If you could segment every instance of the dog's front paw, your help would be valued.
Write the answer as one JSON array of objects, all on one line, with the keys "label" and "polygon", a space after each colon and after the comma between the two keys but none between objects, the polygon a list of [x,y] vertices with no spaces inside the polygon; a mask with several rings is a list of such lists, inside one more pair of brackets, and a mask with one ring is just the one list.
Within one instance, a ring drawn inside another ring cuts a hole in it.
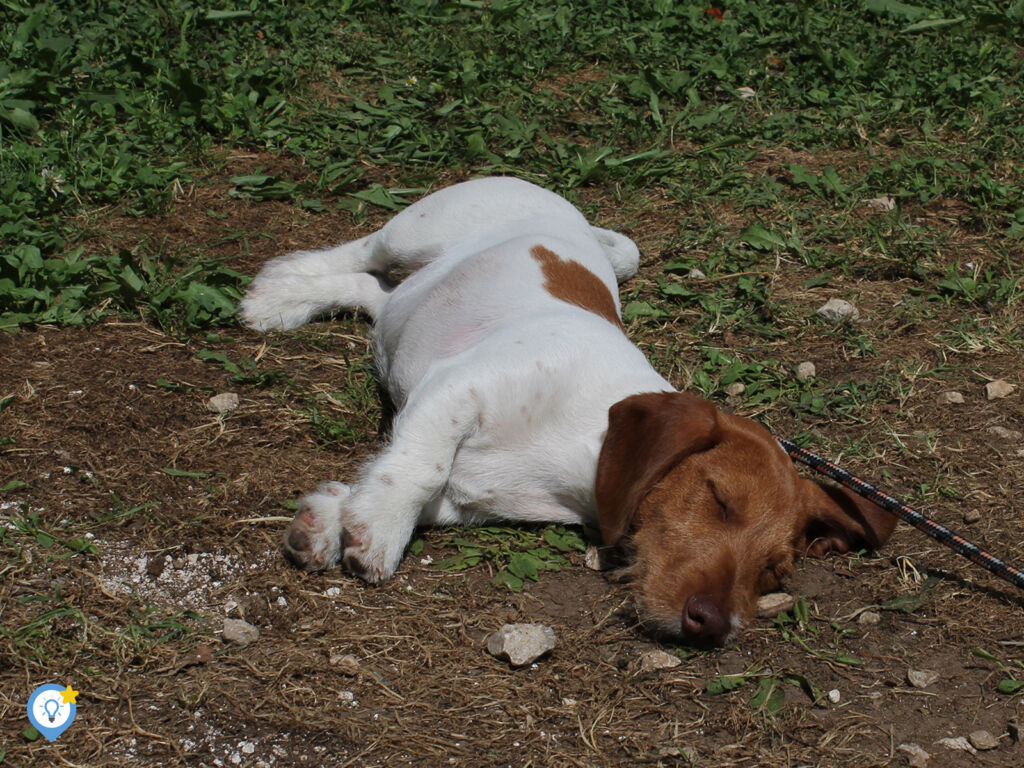
[{"label": "dog's front paw", "polygon": [[380,583],[390,578],[396,571],[410,537],[396,522],[385,519],[361,519],[354,509],[348,508],[343,515],[344,532],[342,538],[342,562],[346,570],[370,583]]},{"label": "dog's front paw", "polygon": [[333,482],[324,485],[316,492],[308,495],[300,501],[298,513],[285,533],[281,547],[286,557],[303,570],[316,571],[332,567],[339,562],[342,548],[342,509],[350,494],[349,486]]}]

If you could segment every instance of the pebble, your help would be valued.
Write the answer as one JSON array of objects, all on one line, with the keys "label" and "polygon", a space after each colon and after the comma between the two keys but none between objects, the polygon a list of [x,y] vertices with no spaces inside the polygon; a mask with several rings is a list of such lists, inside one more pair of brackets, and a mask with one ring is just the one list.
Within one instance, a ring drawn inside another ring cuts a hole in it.
[{"label": "pebble", "polygon": [[681,665],[682,661],[678,655],[669,653],[659,649],[653,649],[647,651],[641,655],[639,666],[641,672],[650,672],[677,667]]},{"label": "pebble", "polygon": [[1001,379],[990,382],[985,385],[986,396],[988,400],[999,399],[1007,397],[1015,391],[1017,387]]},{"label": "pebble", "polygon": [[865,203],[869,208],[882,211],[890,211],[895,209],[895,201],[892,197],[886,196],[879,197],[866,200]]},{"label": "pebble", "polygon": [[859,319],[860,314],[856,307],[851,303],[841,299],[833,298],[817,309],[816,313],[825,320],[834,324],[840,324],[844,322],[852,322]]},{"label": "pebble", "polygon": [[939,395],[938,400],[940,404],[961,404],[965,402],[963,394],[957,391],[945,391]]},{"label": "pebble", "polygon": [[968,740],[973,747],[980,751],[985,751],[998,748],[1000,740],[987,730],[977,730],[972,732],[968,736]]},{"label": "pebble", "polygon": [[592,545],[586,549],[584,560],[586,567],[592,570],[597,571],[607,570],[610,566],[610,560],[609,555],[611,548],[607,547],[599,547]]},{"label": "pebble", "polygon": [[968,524],[973,524],[979,522],[983,516],[980,510],[974,509],[970,509],[965,512],[963,516],[964,522]]},{"label": "pebble", "polygon": [[724,390],[725,394],[732,396],[739,396],[745,392],[745,385],[741,382],[733,382],[725,387]]},{"label": "pebble", "polygon": [[939,739],[936,743],[952,750],[969,752],[976,755],[977,750],[970,744],[966,738],[962,737],[948,738]]},{"label": "pebble", "polygon": [[692,280],[706,280],[707,278],[706,274],[698,268],[692,268],[687,275],[688,278]]},{"label": "pebble", "polygon": [[343,674],[350,677],[358,674],[360,666],[356,656],[349,654],[332,654],[329,659],[329,664],[338,667],[338,670]]},{"label": "pebble", "polygon": [[872,611],[863,611],[858,618],[858,624],[865,626],[873,626],[879,624],[881,620],[881,616],[878,612]]},{"label": "pebble", "polygon": [[911,768],[925,768],[931,755],[915,743],[903,743],[898,746],[898,750],[902,751],[908,754],[908,763]]},{"label": "pebble", "polygon": [[518,623],[505,625],[487,638],[487,650],[493,656],[506,658],[513,666],[524,666],[530,664],[555,647],[556,637],[553,629],[548,625]]},{"label": "pebble", "polygon": [[213,396],[207,401],[206,406],[209,411],[220,414],[226,413],[237,409],[239,405],[239,396],[235,393],[227,392],[229,393],[221,393]]},{"label": "pebble", "polygon": [[923,689],[938,681],[941,676],[938,672],[926,669],[918,670],[910,669],[907,673],[907,678],[910,684],[916,688]]},{"label": "pebble", "polygon": [[991,426],[986,430],[991,434],[1000,439],[1008,441],[1018,442],[1024,439],[1024,433],[1017,430],[1010,429],[1000,426]]},{"label": "pebble", "polygon": [[807,380],[816,376],[816,367],[814,363],[809,361],[805,361],[796,366],[795,371],[796,378],[801,381]]},{"label": "pebble", "polygon": [[248,644],[257,641],[260,635],[258,628],[243,620],[237,619],[225,618],[222,636],[223,640],[242,645]]},{"label": "pebble", "polygon": [[838,704],[841,700],[841,692],[837,689],[833,689],[828,692],[828,698],[830,702],[834,704]]},{"label": "pebble", "polygon": [[794,607],[795,599],[793,596],[786,593],[777,592],[763,595],[758,599],[756,604],[757,616],[761,618],[774,618],[782,613],[790,610]]},{"label": "pebble", "polygon": [[756,95],[756,91],[752,88],[748,86],[742,86],[744,87],[739,87],[736,91],[737,96],[741,99],[746,100],[753,99]]}]

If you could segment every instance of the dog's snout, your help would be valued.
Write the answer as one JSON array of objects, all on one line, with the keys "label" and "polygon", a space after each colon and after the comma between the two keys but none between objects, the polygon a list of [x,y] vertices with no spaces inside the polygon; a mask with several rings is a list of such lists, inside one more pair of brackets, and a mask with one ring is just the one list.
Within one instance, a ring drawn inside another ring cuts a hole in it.
[{"label": "dog's snout", "polygon": [[691,640],[699,643],[710,644],[723,644],[730,631],[730,623],[726,612],[715,598],[708,594],[699,593],[691,596],[688,600],[683,611],[682,627],[685,635]]}]

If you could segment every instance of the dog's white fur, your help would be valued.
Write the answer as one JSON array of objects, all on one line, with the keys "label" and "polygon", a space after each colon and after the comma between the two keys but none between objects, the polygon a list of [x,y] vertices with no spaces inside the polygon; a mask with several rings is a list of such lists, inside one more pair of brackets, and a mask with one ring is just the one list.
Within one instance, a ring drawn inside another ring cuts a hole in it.
[{"label": "dog's white fur", "polygon": [[[329,483],[304,499],[285,548],[306,568],[327,568],[343,559],[347,567],[372,582],[393,574],[417,525],[478,523],[498,519],[519,521],[594,522],[595,471],[611,405],[634,393],[673,391],[616,324],[598,314],[554,296],[546,287],[541,265],[530,251],[538,246],[584,267],[600,279],[619,310],[617,281],[635,274],[639,256],[635,243],[620,234],[590,226],[579,211],[562,198],[527,182],[510,178],[486,178],[443,189],[410,206],[373,234],[331,249],[288,254],[268,263],[254,280],[240,308],[243,321],[257,329],[294,328],[331,309],[361,307],[374,318],[373,339],[379,372],[397,410],[389,445],[363,469],[354,484]],[[416,271],[393,290],[377,275],[396,265]]]}]

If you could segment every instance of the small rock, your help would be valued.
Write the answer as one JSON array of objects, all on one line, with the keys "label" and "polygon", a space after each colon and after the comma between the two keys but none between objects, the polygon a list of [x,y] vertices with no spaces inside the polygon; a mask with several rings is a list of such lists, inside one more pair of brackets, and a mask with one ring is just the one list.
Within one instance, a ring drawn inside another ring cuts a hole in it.
[{"label": "small rock", "polygon": [[241,619],[237,619],[225,618],[222,637],[226,641],[242,645],[248,644],[257,641],[260,635],[258,628]]},{"label": "small rock", "polygon": [[206,406],[209,411],[220,414],[226,413],[237,409],[239,405],[239,396],[235,393],[221,393],[213,396],[207,401]]},{"label": "small rock", "polygon": [[584,559],[586,567],[592,570],[599,571],[607,570],[611,565],[609,556],[612,548],[608,547],[599,547],[592,545],[587,548]]},{"label": "small rock", "polygon": [[329,665],[336,666],[341,673],[350,677],[358,674],[360,666],[356,656],[349,654],[332,654],[329,659]]},{"label": "small rock", "polygon": [[879,624],[881,620],[881,616],[878,612],[872,611],[863,611],[858,618],[858,624],[865,626],[873,626]]},{"label": "small rock", "polygon": [[895,200],[887,195],[875,198],[869,199],[865,201],[865,205],[875,210],[886,211],[894,210],[895,206]]},{"label": "small rock", "polygon": [[570,708],[574,707],[579,703],[576,699],[569,697],[563,697],[561,700],[562,705]]},{"label": "small rock", "polygon": [[964,396],[959,391],[945,391],[939,395],[938,400],[940,404],[961,404],[965,402]]},{"label": "small rock", "polygon": [[915,687],[921,689],[926,688],[936,682],[942,676],[938,672],[931,670],[918,670],[910,669],[907,673],[907,678],[910,684]]},{"label": "small rock", "polygon": [[834,704],[838,704],[841,700],[841,692],[837,689],[833,689],[828,692],[828,698],[830,702]]},{"label": "small rock", "polygon": [[979,522],[983,516],[980,510],[976,509],[970,509],[965,512],[963,516],[964,522],[968,524],[973,524]]},{"label": "small rock", "polygon": [[985,751],[998,748],[1000,740],[987,730],[977,730],[972,732],[968,736],[968,741],[973,747],[980,751]]},{"label": "small rock", "polygon": [[986,396],[988,400],[999,399],[1007,397],[1015,391],[1017,387],[1001,379],[990,382],[985,385]]},{"label": "small rock", "polygon": [[738,88],[736,92],[740,99],[746,100],[753,99],[756,95],[756,91],[752,88],[748,86],[744,86]]},{"label": "small rock", "polygon": [[504,657],[514,666],[523,666],[531,663],[555,647],[556,639],[554,630],[549,626],[537,624],[505,624],[500,630],[487,637],[487,651],[497,657]]},{"label": "small rock", "polygon": [[908,754],[908,763],[911,768],[925,768],[931,756],[925,750],[915,743],[903,743],[898,746],[898,750],[902,751]]},{"label": "small rock", "polygon": [[758,617],[763,618],[773,618],[784,612],[791,610],[795,604],[795,597],[786,593],[777,592],[763,595],[757,600],[756,608]]},{"label": "small rock", "polygon": [[936,743],[952,750],[969,752],[976,755],[977,750],[970,744],[966,738],[962,737],[948,738],[939,739]]},{"label": "small rock", "polygon": [[739,396],[745,392],[745,385],[741,382],[733,382],[724,388],[725,393],[730,396]]},{"label": "small rock", "polygon": [[817,309],[816,313],[825,320],[834,324],[840,324],[846,322],[853,322],[859,319],[860,315],[859,312],[853,304],[841,299],[833,298]]},{"label": "small rock", "polygon": [[796,378],[801,381],[807,380],[816,376],[816,367],[814,363],[809,361],[805,361],[797,365],[795,369]]},{"label": "small rock", "polygon": [[669,653],[659,649],[653,649],[641,654],[639,667],[641,672],[651,672],[660,670],[673,668],[681,665],[682,661],[678,655]]},{"label": "small rock", "polygon": [[1019,431],[1010,429],[1000,426],[991,426],[986,430],[991,434],[1000,439],[1014,442],[1018,442],[1024,439],[1024,433]]},{"label": "small rock", "polygon": [[695,280],[695,281],[706,280],[707,278],[706,274],[698,268],[692,268],[687,275],[688,279]]}]

